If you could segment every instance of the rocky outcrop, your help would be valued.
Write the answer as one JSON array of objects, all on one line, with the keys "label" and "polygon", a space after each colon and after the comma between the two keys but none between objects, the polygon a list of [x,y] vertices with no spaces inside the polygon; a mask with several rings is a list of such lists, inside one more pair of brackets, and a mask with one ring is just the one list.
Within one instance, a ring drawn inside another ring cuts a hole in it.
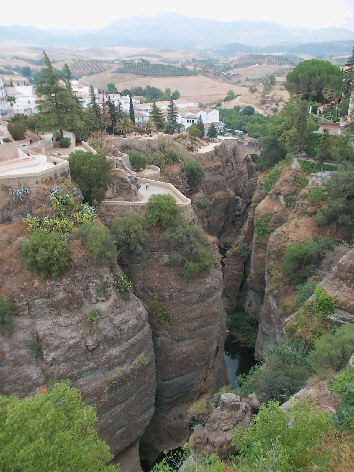
[{"label": "rocky outcrop", "polygon": [[[204,394],[210,395],[226,382],[226,375],[223,357],[223,347],[225,336],[225,321],[222,300],[222,276],[217,257],[215,266],[209,273],[202,275],[196,280],[188,281],[181,276],[178,268],[171,267],[168,261],[168,253],[161,247],[158,230],[152,232],[143,263],[129,265],[126,269],[133,282],[136,293],[143,302],[149,312],[149,319],[153,334],[157,373],[156,412],[144,436],[144,441],[161,450],[175,448],[188,439],[189,429],[189,418],[188,411],[190,404]],[[150,306],[153,299],[157,299],[163,308],[169,311],[166,319],[160,319],[150,311]],[[214,238],[209,238],[208,249],[212,249],[216,258],[218,253]]]},{"label": "rocky outcrop", "polygon": [[280,408],[284,411],[287,412],[292,409],[295,404],[300,401],[311,400],[317,409],[332,414],[336,413],[338,407],[342,400],[339,395],[334,395],[330,392],[327,380],[315,380],[309,384],[291,397],[288,401],[282,404]]},{"label": "rocky outcrop", "polygon": [[251,420],[253,410],[259,407],[259,405],[255,398],[251,398],[249,402],[242,401],[240,396],[230,393],[221,394],[220,401],[220,406],[215,409],[211,414],[205,425],[197,425],[189,441],[192,455],[196,454],[206,456],[216,453],[222,459],[227,458],[230,454],[234,454],[236,450],[231,440],[231,430],[247,426]]},{"label": "rocky outcrop", "polygon": [[114,290],[113,276],[108,269],[98,267],[90,262],[79,240],[70,240],[72,258],[69,268],[62,277],[43,280],[27,270],[20,255],[20,247],[26,233],[25,224],[0,224],[0,297],[12,300],[15,306],[14,329],[11,336],[1,336],[0,351],[0,394],[15,394],[22,397],[35,393],[38,387],[58,379],[70,379],[73,385],[81,391],[84,401],[97,408],[98,420],[96,425],[100,435],[109,445],[115,455],[139,440],[153,415],[155,398],[155,358],[147,313],[140,301],[132,294],[127,300]]}]

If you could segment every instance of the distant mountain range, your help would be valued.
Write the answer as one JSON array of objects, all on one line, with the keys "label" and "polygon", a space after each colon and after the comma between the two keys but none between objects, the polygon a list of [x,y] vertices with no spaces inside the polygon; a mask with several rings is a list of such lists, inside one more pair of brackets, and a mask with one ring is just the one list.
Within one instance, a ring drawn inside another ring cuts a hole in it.
[{"label": "distant mountain range", "polygon": [[[306,28],[290,27],[275,23],[258,21],[248,21],[244,20],[227,22],[187,17],[172,13],[164,13],[151,18],[140,16],[117,20],[102,29],[91,31],[48,31],[32,27],[14,26],[0,26],[0,42],[14,41],[40,47],[57,46],[84,47],[122,46],[145,47],[157,49],[167,49],[202,50],[213,48],[231,43],[239,43],[244,47],[256,48],[258,52],[265,47],[274,47],[281,48],[307,43],[341,42],[348,41],[354,43],[354,31],[341,28],[327,28],[314,30]],[[319,46],[322,52],[324,46]],[[250,50],[245,52],[255,52]]]}]

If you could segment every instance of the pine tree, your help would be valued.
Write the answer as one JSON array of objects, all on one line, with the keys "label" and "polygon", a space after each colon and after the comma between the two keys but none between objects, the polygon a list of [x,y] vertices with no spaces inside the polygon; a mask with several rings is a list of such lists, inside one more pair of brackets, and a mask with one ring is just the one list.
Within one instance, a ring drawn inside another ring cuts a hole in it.
[{"label": "pine tree", "polygon": [[165,126],[163,115],[161,111],[157,106],[155,101],[153,101],[153,103],[152,108],[150,113],[150,117],[154,123],[155,126],[157,130],[163,130]]},{"label": "pine tree", "polygon": [[110,134],[112,134],[114,133],[114,129],[118,119],[118,112],[113,102],[112,102],[109,97],[105,105],[107,105],[110,116],[111,121],[111,125],[107,128],[107,132]]},{"label": "pine tree", "polygon": [[135,117],[133,104],[132,97],[131,95],[129,96],[130,102],[129,115],[130,119],[135,126]]},{"label": "pine tree", "polygon": [[200,115],[197,121],[196,126],[200,129],[201,133],[201,137],[204,137],[205,133],[204,125],[201,115]]},{"label": "pine tree", "polygon": [[83,126],[80,106],[78,101],[71,88],[70,80],[71,74],[69,69],[66,65],[65,77],[62,79],[60,73],[55,70],[45,52],[43,52],[45,66],[41,72],[40,78],[35,89],[41,101],[38,107],[39,112],[38,115],[39,120],[38,127],[43,130],[54,131],[58,129],[62,138],[64,129],[74,131]]},{"label": "pine tree", "polygon": [[97,98],[92,84],[90,86],[90,102],[89,106],[91,106],[98,119],[100,119],[100,108],[97,102]]},{"label": "pine tree", "polygon": [[323,134],[322,135],[322,139],[317,151],[317,160],[321,166],[321,170],[322,169],[323,163],[331,159],[330,144],[330,138],[328,130],[325,130]]},{"label": "pine tree", "polygon": [[217,129],[216,128],[214,124],[215,123],[211,123],[211,124],[208,130],[207,135],[209,138],[213,139],[217,137],[218,135]]},{"label": "pine tree", "polygon": [[175,132],[178,127],[177,120],[177,115],[176,108],[173,101],[173,99],[171,96],[170,103],[168,106],[167,122],[166,127],[166,133],[171,134]]}]

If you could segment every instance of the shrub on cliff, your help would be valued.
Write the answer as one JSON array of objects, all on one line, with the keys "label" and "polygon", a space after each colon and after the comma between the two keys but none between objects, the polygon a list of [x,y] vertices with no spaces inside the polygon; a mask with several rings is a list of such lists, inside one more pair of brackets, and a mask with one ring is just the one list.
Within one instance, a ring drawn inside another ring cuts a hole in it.
[{"label": "shrub on cliff", "polygon": [[152,225],[164,229],[171,225],[177,217],[179,215],[180,211],[176,202],[176,201],[172,195],[156,194],[158,195],[152,195],[148,201],[147,206],[146,204],[147,218],[148,222]]},{"label": "shrub on cliff", "polygon": [[36,273],[43,277],[50,275],[54,277],[61,275],[68,265],[70,258],[70,252],[68,242],[64,240],[58,232],[54,231],[49,233],[42,229],[34,230],[30,237],[22,246],[21,251],[26,265],[31,271]]},{"label": "shrub on cliff", "polygon": [[107,190],[112,180],[111,173],[111,165],[104,155],[90,153],[82,151],[77,151],[69,155],[69,159],[70,173],[72,178],[79,186],[85,200],[91,204],[95,201],[101,201],[104,197]]},{"label": "shrub on cliff", "polygon": [[11,135],[15,141],[25,139],[26,125],[22,122],[16,122],[12,123],[8,123],[8,130]]},{"label": "shrub on cliff", "polygon": [[0,436],[0,458],[1,470],[43,472],[51,471],[62,472],[72,471],[81,472],[118,471],[117,467],[113,465],[106,465],[113,457],[107,444],[100,439],[94,427],[97,417],[94,408],[83,403],[80,392],[76,389],[70,387],[67,382],[62,381],[54,384],[48,392],[42,388],[36,395],[28,397],[22,400],[14,396],[0,396],[0,420],[2,426]]},{"label": "shrub on cliff", "polygon": [[10,300],[0,298],[0,334],[5,335],[9,335],[12,333],[14,325],[13,324],[14,305],[12,301]]},{"label": "shrub on cliff", "polygon": [[97,264],[103,266],[112,267],[117,259],[117,252],[113,236],[110,230],[104,226],[91,223],[84,223],[79,229],[76,234],[83,239],[87,247],[89,257]]},{"label": "shrub on cliff", "polygon": [[331,418],[330,414],[318,411],[310,402],[301,402],[296,404],[289,413],[282,411],[276,402],[271,402],[267,405],[262,405],[258,414],[254,416],[249,427],[240,429],[232,434],[232,442],[239,452],[235,459],[235,471],[240,472],[262,472],[266,471],[289,472],[298,472],[312,470],[327,470],[326,465],[331,461],[331,455],[322,455],[314,453],[316,446],[320,444],[324,436],[331,428]]},{"label": "shrub on cliff", "polygon": [[194,159],[189,158],[184,160],[183,169],[185,175],[187,179],[188,184],[191,188],[195,188],[202,182],[204,175],[204,169],[202,165]]},{"label": "shrub on cliff", "polygon": [[129,159],[132,166],[135,171],[138,172],[144,169],[145,169],[146,166],[148,162],[148,158],[143,154],[139,151],[135,150],[127,150],[127,154],[129,155]]},{"label": "shrub on cliff", "polygon": [[295,243],[287,247],[283,256],[281,268],[284,274],[289,275],[293,284],[296,285],[304,283],[315,271],[316,267],[327,250],[331,250],[335,245],[335,241],[329,238],[325,238],[314,237],[312,240],[300,243]]},{"label": "shrub on cliff", "polygon": [[345,367],[354,351],[354,325],[346,324],[340,327],[333,333],[329,333],[322,336],[316,341],[314,349],[310,355],[310,361],[315,371],[320,375],[326,375],[326,373],[333,371],[338,371]]},{"label": "shrub on cliff", "polygon": [[127,213],[125,216],[114,219],[111,229],[116,242],[118,259],[122,259],[134,255],[141,255],[144,247],[148,240],[149,236],[146,227],[146,221],[144,217],[140,215],[132,213]]}]

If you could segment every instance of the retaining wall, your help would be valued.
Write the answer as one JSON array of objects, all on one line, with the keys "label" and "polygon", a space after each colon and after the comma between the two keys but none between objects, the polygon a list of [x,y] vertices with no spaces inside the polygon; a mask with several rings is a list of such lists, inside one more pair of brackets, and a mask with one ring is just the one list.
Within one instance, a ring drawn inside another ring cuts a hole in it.
[{"label": "retaining wall", "polygon": [[57,164],[50,168],[36,173],[28,173],[24,172],[16,175],[6,176],[0,176],[0,184],[8,185],[14,188],[20,187],[22,185],[27,185],[40,182],[49,179],[53,179],[57,180],[61,177],[69,177],[69,163],[60,159],[51,156],[47,156],[48,162],[57,162]]}]

